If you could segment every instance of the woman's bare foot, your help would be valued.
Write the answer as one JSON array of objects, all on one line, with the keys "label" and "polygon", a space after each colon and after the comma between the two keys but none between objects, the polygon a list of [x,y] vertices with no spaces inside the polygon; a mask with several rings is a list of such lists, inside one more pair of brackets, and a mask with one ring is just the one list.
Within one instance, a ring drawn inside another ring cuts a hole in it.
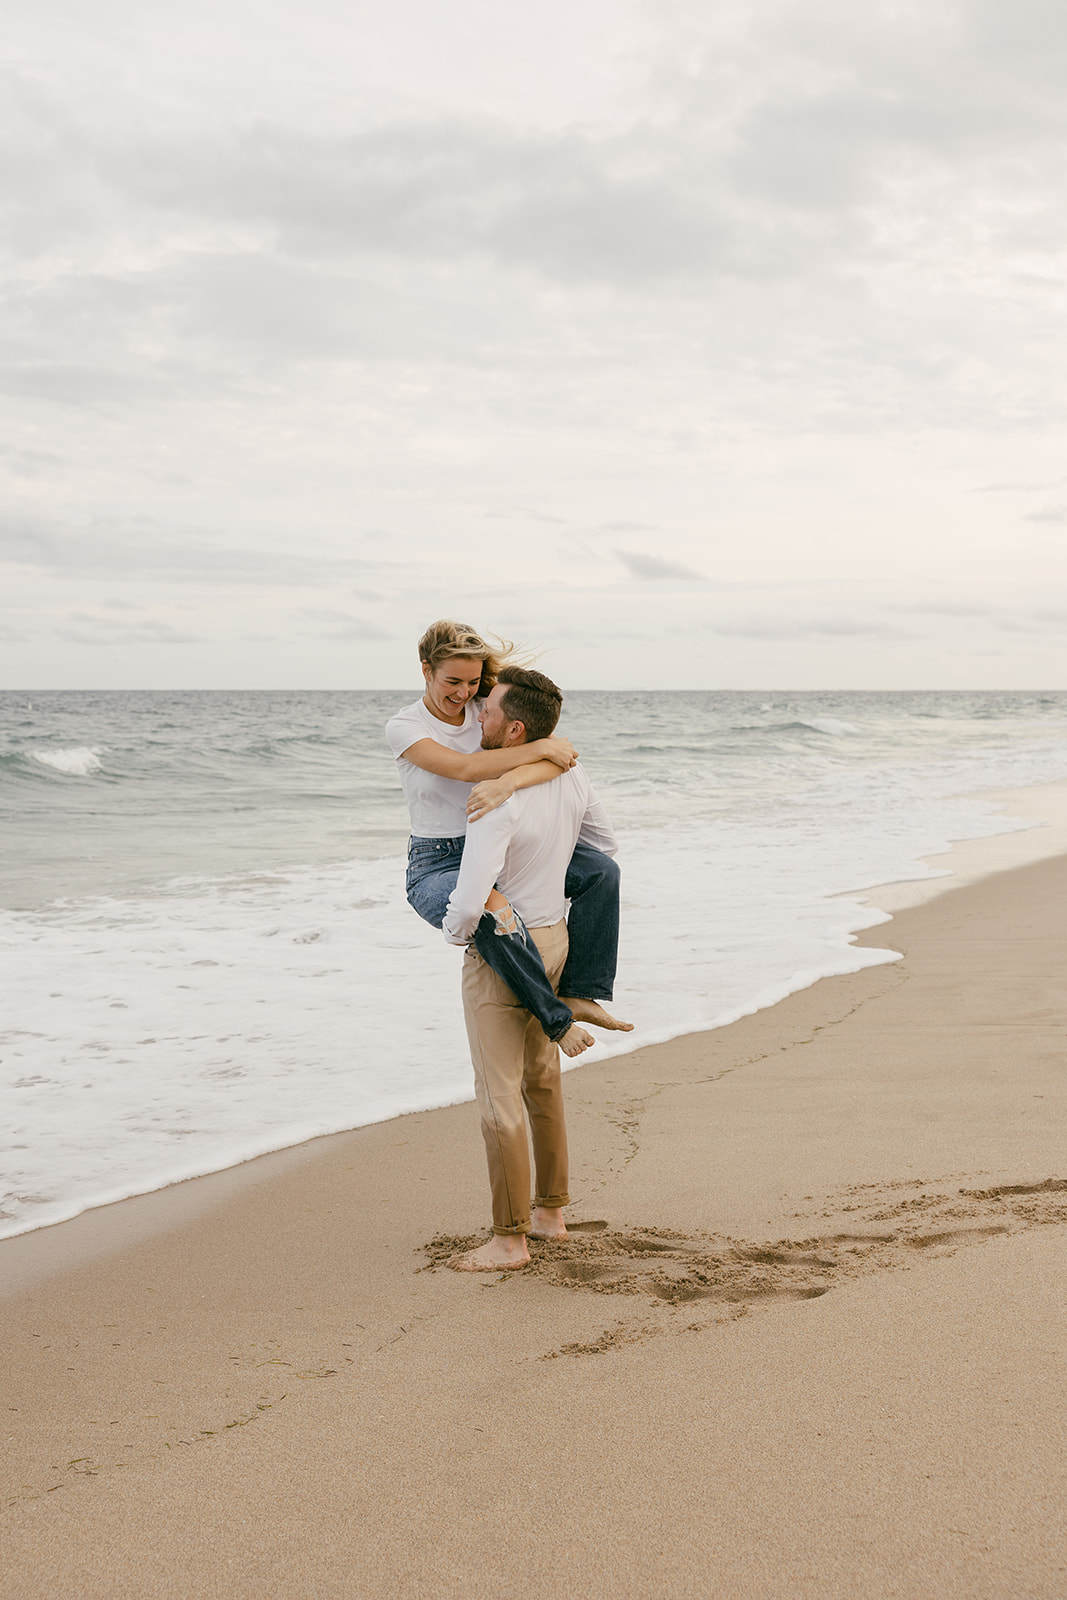
[{"label": "woman's bare foot", "polygon": [[576,1057],[595,1043],[594,1038],[581,1027],[573,1023],[563,1035],[555,1041],[566,1056],[570,1058]]},{"label": "woman's bare foot", "polygon": [[446,1264],[454,1270],[468,1272],[480,1272],[517,1270],[529,1263],[530,1258],[524,1235],[495,1235],[485,1244],[464,1254],[452,1257]]},{"label": "woman's bare foot", "polygon": [[533,1207],[529,1236],[545,1240],[562,1240],[568,1236],[563,1217],[562,1208]]},{"label": "woman's bare foot", "polygon": [[634,1024],[617,1019],[607,1012],[598,1001],[560,996],[561,1001],[572,1011],[575,1021],[592,1025],[614,1031],[633,1031]]}]

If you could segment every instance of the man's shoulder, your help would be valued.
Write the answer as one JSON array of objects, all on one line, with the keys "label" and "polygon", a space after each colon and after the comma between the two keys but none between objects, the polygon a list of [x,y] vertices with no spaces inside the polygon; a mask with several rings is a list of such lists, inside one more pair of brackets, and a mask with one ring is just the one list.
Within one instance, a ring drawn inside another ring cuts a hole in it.
[{"label": "man's shoulder", "polygon": [[527,787],[516,792],[506,804],[515,808],[516,817],[529,817],[531,821],[542,815],[548,815],[559,810],[561,804],[565,807],[584,807],[591,792],[591,787],[588,778],[580,764],[576,765],[547,782]]},{"label": "man's shoulder", "polygon": [[591,786],[588,776],[580,762],[576,762],[571,768],[561,774],[559,779],[554,779],[549,783],[538,787],[546,789],[558,788],[558,794],[570,797],[583,795],[588,792]]}]

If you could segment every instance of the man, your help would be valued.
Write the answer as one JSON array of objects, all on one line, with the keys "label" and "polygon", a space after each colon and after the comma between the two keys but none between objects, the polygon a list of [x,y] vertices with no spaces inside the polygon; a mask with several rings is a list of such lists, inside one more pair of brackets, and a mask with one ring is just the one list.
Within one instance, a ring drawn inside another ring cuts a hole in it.
[{"label": "man", "polygon": [[[489,1168],[493,1208],[493,1239],[449,1264],[462,1271],[521,1269],[530,1259],[525,1236],[565,1239],[563,1208],[569,1201],[567,1147],[558,1049],[470,943],[494,884],[507,897],[519,928],[538,945],[552,987],[557,986],[568,952],[564,884],[567,867],[578,838],[613,856],[618,846],[606,815],[579,764],[551,782],[522,790],[468,829],[458,880],[443,921],[446,939],[467,946],[462,979],[463,1003]],[[558,720],[563,699],[558,687],[540,672],[506,666],[480,712],[483,749],[499,749],[550,736]],[[530,1169],[524,1108],[529,1118],[535,1161],[536,1194],[530,1211]]]}]

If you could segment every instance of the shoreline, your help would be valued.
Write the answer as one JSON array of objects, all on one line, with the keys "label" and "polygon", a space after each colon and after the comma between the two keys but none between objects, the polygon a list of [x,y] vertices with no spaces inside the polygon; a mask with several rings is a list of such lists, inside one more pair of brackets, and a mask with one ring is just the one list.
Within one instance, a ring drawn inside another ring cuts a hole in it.
[{"label": "shoreline", "polygon": [[[249,1172],[281,1172],[304,1151],[311,1156],[324,1144],[368,1128],[471,1103],[474,1092],[467,1098],[396,1113],[373,1122],[321,1133],[242,1158],[226,1166],[172,1180],[158,1187],[91,1204],[71,1215],[0,1236],[0,1300],[68,1264],[108,1251],[114,1238],[129,1241],[165,1229],[237,1192]],[[872,935],[889,927],[897,915],[988,877],[1067,852],[1067,781],[1033,785],[1018,789],[967,792],[969,798],[991,802],[1008,815],[1020,817],[1031,825],[1024,829],[955,841],[947,852],[921,859],[935,875],[844,891],[830,898],[852,900],[887,918],[854,931],[850,943],[866,948],[887,946]],[[597,1042],[608,1047],[593,1058],[596,1063],[734,1026],[740,1020],[772,1009],[793,995],[850,973],[823,974],[762,1000],[707,1029],[649,1037],[631,1046],[625,1036],[597,1035]],[[17,1241],[45,1240],[38,1254],[29,1243],[16,1250]],[[58,1230],[72,1230],[61,1239],[51,1237]],[[885,956],[887,964],[897,959],[896,953]],[[564,1063],[565,1076],[576,1069]]]},{"label": "shoreline", "polygon": [[[964,884],[893,918],[899,962],[824,980],[734,1024],[574,1068],[566,1088],[575,1173],[572,1221],[599,1224],[538,1252],[526,1272],[474,1281],[436,1265],[487,1221],[484,1163],[474,1107],[466,1104],[360,1128],[188,1185],[196,1212],[165,1216],[168,1190],[109,1208],[152,1224],[52,1273],[0,1305],[0,1328],[9,1359],[6,1594],[28,1600],[59,1590],[87,1600],[295,1597],[477,1600],[531,1586],[552,1600],[650,1600],[664,1592],[695,1600],[885,1600],[901,1596],[1060,1600],[1067,1416],[1058,1375],[1067,1321],[1061,1286],[1067,1256],[1062,974],[1067,855]],[[551,1484],[564,1486],[565,1515],[552,1510]]]},{"label": "shoreline", "polygon": [[[0,1300],[9,1292],[8,1284],[31,1282],[38,1273],[53,1270],[47,1263],[64,1263],[106,1248],[112,1233],[127,1239],[167,1227],[232,1192],[247,1169],[275,1161],[283,1171],[288,1157],[379,1123],[365,1121],[344,1129],[319,1132],[242,1157],[226,1165],[167,1181],[159,1187],[89,1203],[73,1214],[0,1236]],[[1009,816],[1017,816],[1031,825],[1024,829],[957,841],[943,854],[922,858],[935,875],[842,891],[827,898],[851,901],[885,917],[851,932],[850,945],[862,948],[887,948],[887,941],[864,936],[889,927],[896,914],[1002,871],[1067,852],[1067,782],[1052,782],[1015,789],[966,792],[969,799],[991,802]],[[648,1033],[639,1043],[629,1043],[629,1036],[595,1035],[601,1047],[592,1060],[604,1062],[703,1032],[714,1033],[774,1007],[818,983],[857,970],[851,966],[844,972],[815,974],[796,986],[767,988],[747,1007],[725,1013],[722,1020],[705,1029]],[[390,1114],[380,1119],[381,1123],[470,1103],[470,1096]],[[33,1246],[13,1250],[16,1240],[44,1239],[59,1229],[73,1229],[67,1238],[42,1244],[39,1268],[35,1266]],[[145,1201],[143,1216],[126,1209]],[[884,958],[887,964],[898,958],[889,952]],[[86,1219],[101,1216],[99,1225]],[[564,1063],[565,1075],[575,1069]]]},{"label": "shoreline", "polygon": [[926,903],[950,890],[972,884],[992,875],[1067,853],[1067,782],[1059,781],[1016,788],[985,790],[967,794],[969,798],[993,803],[1006,817],[1017,817],[1029,825],[1022,829],[954,841],[947,852],[920,858],[936,876],[899,880],[852,892],[890,916]]}]

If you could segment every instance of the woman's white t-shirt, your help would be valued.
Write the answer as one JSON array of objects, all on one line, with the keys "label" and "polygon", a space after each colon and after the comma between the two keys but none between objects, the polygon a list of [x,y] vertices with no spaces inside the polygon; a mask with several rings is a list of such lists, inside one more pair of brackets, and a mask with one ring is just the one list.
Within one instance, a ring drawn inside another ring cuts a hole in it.
[{"label": "woman's white t-shirt", "polygon": [[437,838],[463,837],[467,831],[466,803],[471,787],[469,783],[445,778],[424,770],[404,758],[404,752],[420,740],[431,738],[444,747],[460,754],[471,754],[481,748],[481,727],[478,716],[482,701],[468,701],[464,708],[464,723],[460,726],[453,726],[440,720],[430,712],[421,698],[393,716],[386,725],[386,736],[395,758],[409,811],[411,832],[414,837]]}]

